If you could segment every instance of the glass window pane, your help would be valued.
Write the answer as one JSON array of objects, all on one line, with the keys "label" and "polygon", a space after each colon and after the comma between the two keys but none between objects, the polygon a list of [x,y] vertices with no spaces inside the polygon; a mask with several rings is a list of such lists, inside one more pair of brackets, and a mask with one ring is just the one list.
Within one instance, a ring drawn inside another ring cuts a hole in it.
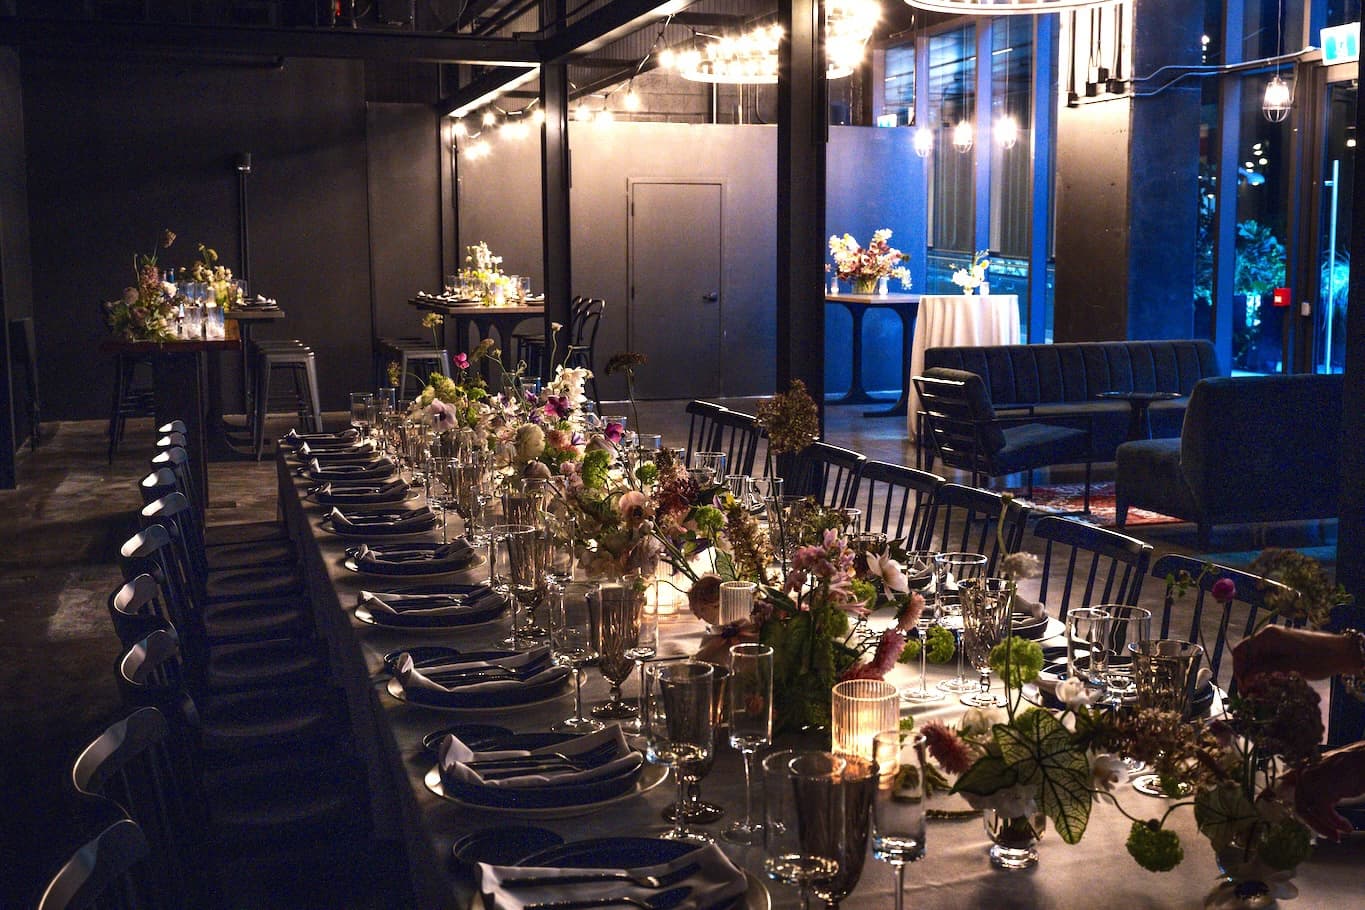
[{"label": "glass window pane", "polygon": [[1033,22],[1030,17],[999,17],[992,23],[992,133],[990,137],[991,171],[991,215],[990,250],[1003,256],[1021,258],[1023,270],[1022,279],[1026,286],[1031,223],[1032,133]]},{"label": "glass window pane", "polygon": [[1346,24],[1361,21],[1361,5],[1360,0],[1327,0],[1327,26],[1333,26]]},{"label": "glass window pane", "polygon": [[915,88],[915,45],[911,44],[887,48],[885,55],[885,77],[883,111],[888,114],[895,113],[897,126],[909,125],[913,123]]},{"label": "glass window pane", "polygon": [[962,123],[971,131],[976,109],[975,79],[976,75],[975,26],[968,25],[929,37],[928,100],[931,124],[935,124],[935,143],[931,161],[929,221],[932,250],[929,260],[928,292],[933,293],[954,289],[949,278],[961,257],[952,254],[965,254],[969,262],[975,243],[975,208],[974,165],[975,144],[965,152],[954,146],[954,133]]}]

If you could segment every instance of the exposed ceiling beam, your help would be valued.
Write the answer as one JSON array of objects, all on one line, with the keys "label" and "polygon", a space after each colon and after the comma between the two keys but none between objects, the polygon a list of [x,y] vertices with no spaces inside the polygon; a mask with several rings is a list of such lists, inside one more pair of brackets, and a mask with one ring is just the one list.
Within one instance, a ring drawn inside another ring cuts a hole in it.
[{"label": "exposed ceiling beam", "polygon": [[727,27],[745,24],[749,17],[743,15],[722,13],[709,13],[684,11],[675,15],[672,21],[677,25],[693,27]]},{"label": "exposed ceiling beam", "polygon": [[495,68],[477,76],[439,104],[440,113],[458,117],[538,77],[540,67],[528,67],[505,66]]},{"label": "exposed ceiling beam", "polygon": [[594,51],[625,35],[629,34],[687,8],[694,0],[616,0],[583,17],[564,29],[536,43],[543,61],[547,64],[561,61],[575,54]]},{"label": "exposed ceiling beam", "polygon": [[537,46],[531,40],[364,30],[191,25],[164,23],[156,24],[49,19],[6,19],[0,19],[0,45],[28,45],[45,48],[114,50],[120,53],[178,51],[191,47],[220,54],[435,62],[444,63],[537,64]]},{"label": "exposed ceiling beam", "polygon": [[463,28],[470,26],[496,4],[499,0],[469,0],[457,20],[450,29]]}]

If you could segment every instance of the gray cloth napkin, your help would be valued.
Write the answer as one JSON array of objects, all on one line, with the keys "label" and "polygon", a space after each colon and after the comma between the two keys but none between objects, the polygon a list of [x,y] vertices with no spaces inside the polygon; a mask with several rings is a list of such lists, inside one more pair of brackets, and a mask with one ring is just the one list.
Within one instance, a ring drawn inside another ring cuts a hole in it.
[{"label": "gray cloth napkin", "polygon": [[426,506],[416,509],[408,510],[400,517],[386,516],[384,520],[377,519],[374,512],[359,512],[347,513],[338,508],[333,508],[328,516],[335,530],[352,533],[399,534],[423,531],[434,527],[437,516]]},{"label": "gray cloth napkin", "polygon": [[[492,906],[500,910],[521,910],[530,905],[547,902],[601,899],[622,896],[645,899],[655,892],[628,882],[593,882],[581,884],[550,884],[540,887],[530,885],[508,888],[502,886],[502,881],[532,878],[553,878],[561,876],[619,872],[623,870],[600,867],[594,869],[503,866],[478,863],[481,891],[492,898]],[[747,882],[743,871],[734,865],[716,845],[710,844],[663,864],[626,870],[632,874],[661,876],[695,863],[699,870],[668,888],[691,887],[690,895],[677,906],[682,910],[697,910],[721,905],[747,892]]]},{"label": "gray cloth napkin", "polygon": [[307,434],[301,434],[295,429],[289,430],[283,438],[286,443],[296,447],[305,442],[310,442],[315,444],[332,445],[347,443],[353,443],[360,437],[358,432],[354,427],[337,433]]},{"label": "gray cloth napkin", "polygon": [[309,474],[316,480],[347,481],[386,478],[395,472],[396,466],[386,455],[371,462],[360,464],[339,464],[322,466],[315,457],[308,464]]},{"label": "gray cloth napkin", "polygon": [[[612,725],[603,730],[533,750],[497,750],[485,752],[474,752],[452,734],[447,734],[438,746],[439,765],[443,780],[454,780],[475,786],[516,789],[587,783],[616,776],[643,765],[643,756],[629,747],[619,726]],[[598,751],[610,748],[600,762],[585,770],[564,770],[542,769],[520,775],[487,780],[475,769],[468,766],[469,762],[522,758],[543,754],[558,754],[569,758]]]},{"label": "gray cloth napkin", "polygon": [[429,595],[415,595],[362,591],[360,595],[360,604],[366,606],[372,613],[384,612],[396,615],[436,617],[445,616],[456,616],[473,611],[480,611],[503,603],[503,595],[488,589],[467,596],[441,594]]},{"label": "gray cloth napkin", "polygon": [[439,699],[443,696],[486,693],[513,690],[535,685],[547,684],[557,679],[567,679],[570,669],[552,664],[524,679],[495,679],[463,685],[445,686],[428,678],[425,674],[456,669],[476,669],[492,667],[518,668],[544,661],[550,651],[547,645],[502,658],[461,662],[457,660],[447,664],[417,669],[408,653],[400,655],[396,664],[396,675],[405,690],[420,690]]},{"label": "gray cloth napkin", "polygon": [[363,571],[391,575],[419,575],[461,571],[474,563],[478,556],[477,551],[463,539],[457,539],[447,544],[435,546],[424,546],[395,542],[373,547],[363,543],[356,548],[354,556],[357,567]]}]

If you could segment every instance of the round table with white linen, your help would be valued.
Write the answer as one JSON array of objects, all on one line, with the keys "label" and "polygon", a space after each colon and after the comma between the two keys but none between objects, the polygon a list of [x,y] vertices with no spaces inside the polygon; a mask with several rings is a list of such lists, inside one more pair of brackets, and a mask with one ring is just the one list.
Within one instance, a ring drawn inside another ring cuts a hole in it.
[{"label": "round table with white linen", "polygon": [[919,304],[907,380],[909,392],[908,413],[908,437],[916,438],[916,417],[919,410],[918,396],[910,378],[922,374],[924,367],[924,354],[928,348],[1020,344],[1020,322],[1017,295],[922,295]]}]

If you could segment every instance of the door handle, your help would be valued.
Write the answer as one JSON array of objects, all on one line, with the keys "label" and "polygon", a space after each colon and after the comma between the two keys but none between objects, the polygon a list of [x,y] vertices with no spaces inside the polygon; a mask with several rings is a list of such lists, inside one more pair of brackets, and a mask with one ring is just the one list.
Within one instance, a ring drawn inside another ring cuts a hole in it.
[{"label": "door handle", "polygon": [[702,295],[702,301],[714,303],[719,301],[719,292],[710,292],[710,293]]}]

